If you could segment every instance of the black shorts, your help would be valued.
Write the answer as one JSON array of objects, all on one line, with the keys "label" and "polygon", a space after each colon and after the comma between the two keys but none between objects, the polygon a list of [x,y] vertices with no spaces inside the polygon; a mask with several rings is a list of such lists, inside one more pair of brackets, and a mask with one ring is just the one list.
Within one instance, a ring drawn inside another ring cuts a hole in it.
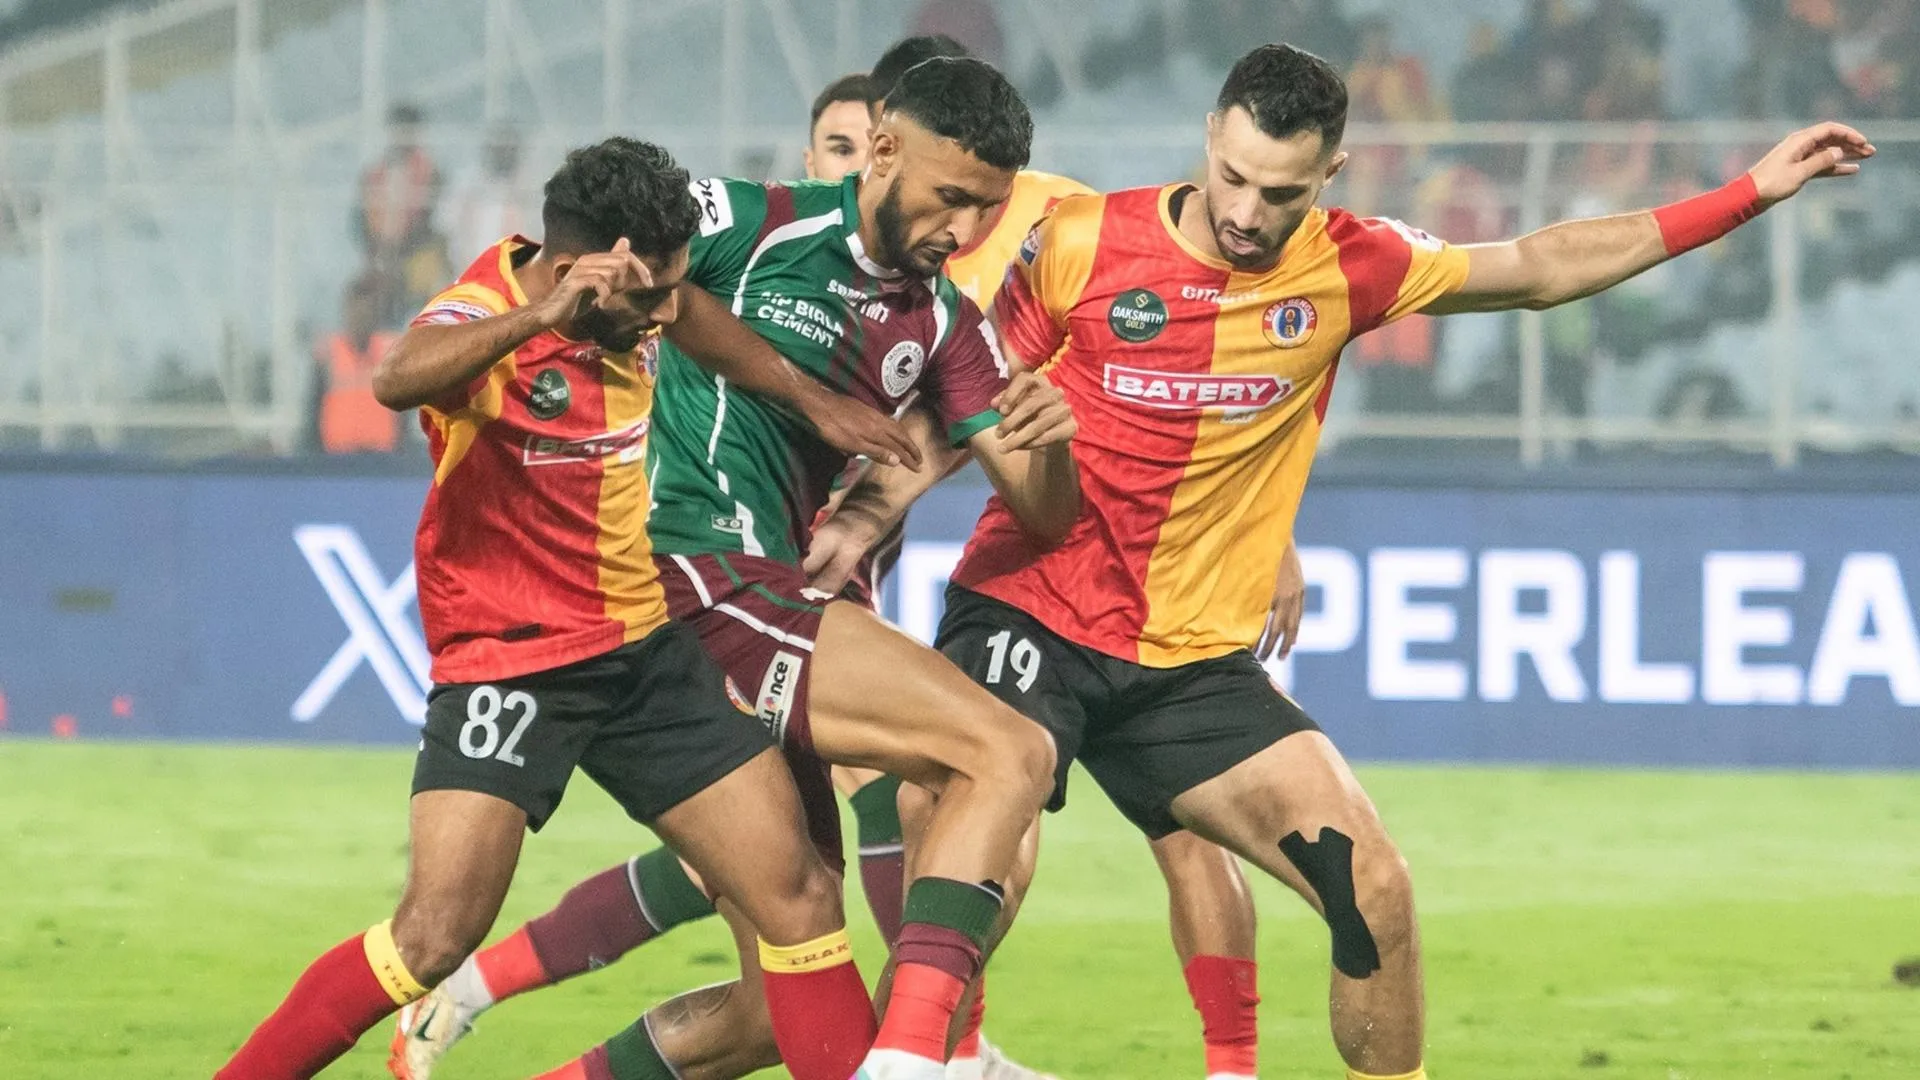
[{"label": "black shorts", "polygon": [[1180,830],[1170,808],[1175,797],[1225,772],[1291,734],[1319,729],[1312,719],[1276,687],[1258,661],[1246,650],[1170,668],[1153,668],[1115,658],[1057,636],[1021,609],[957,586],[949,586],[935,647],[995,696],[1050,731],[1058,749],[1056,787],[1048,808],[1056,811],[1065,805],[1068,768],[1078,758],[1122,813],[1153,840]]},{"label": "black shorts", "polygon": [[491,683],[438,685],[431,691],[412,791],[451,789],[482,792],[511,802],[527,812],[529,829],[538,831],[558,805],[576,764],[635,820],[645,824],[714,783],[774,744],[760,720],[731,702],[720,670],[702,649],[695,633],[681,623],[668,622],[641,640],[571,665]]}]

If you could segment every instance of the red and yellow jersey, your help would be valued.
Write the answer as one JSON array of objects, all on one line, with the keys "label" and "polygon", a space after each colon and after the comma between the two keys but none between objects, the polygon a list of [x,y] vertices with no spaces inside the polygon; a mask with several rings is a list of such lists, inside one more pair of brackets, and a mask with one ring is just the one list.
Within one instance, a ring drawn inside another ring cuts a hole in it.
[{"label": "red and yellow jersey", "polygon": [[1059,201],[1070,196],[1093,194],[1093,189],[1069,178],[1033,170],[1017,172],[1011,194],[992,228],[972,244],[950,255],[944,268],[949,279],[983,311],[990,311],[1007,273],[1029,232]]},{"label": "red and yellow jersey", "polygon": [[1065,200],[1028,237],[1001,293],[999,319],[1007,345],[1024,361],[1059,355],[1047,373],[1065,394],[1080,426],[1074,448],[1083,494],[1082,514],[1063,545],[1037,550],[998,497],[991,500],[953,577],[954,582],[1021,608],[1064,637],[1109,655],[1155,667],[1169,667],[1249,648],[1259,635],[1314,455],[1340,352],[1349,341],[1458,289],[1467,275],[1467,254],[1397,222],[1315,208],[1289,241],[1275,268],[1246,273],[1199,251],[1178,232],[1172,199],[1200,196],[1185,184]]},{"label": "red and yellow jersey", "polygon": [[[612,355],[594,345],[545,331],[505,356],[454,399],[420,410],[436,469],[415,539],[419,605],[436,683],[491,681],[563,666],[643,638],[668,618],[645,527],[649,504],[645,458],[658,343],[651,336],[632,352]],[[502,314],[528,301],[514,273],[538,248],[519,236],[495,244],[426,306],[413,325],[462,322]]]}]

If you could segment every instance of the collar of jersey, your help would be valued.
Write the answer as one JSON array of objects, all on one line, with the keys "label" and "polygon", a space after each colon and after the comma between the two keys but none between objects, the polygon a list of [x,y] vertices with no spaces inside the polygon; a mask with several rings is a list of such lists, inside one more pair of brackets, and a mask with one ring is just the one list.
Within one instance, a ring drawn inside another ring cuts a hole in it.
[{"label": "collar of jersey", "polygon": [[[1253,272],[1241,270],[1222,258],[1205,253],[1183,234],[1171,211],[1172,194],[1183,188],[1194,189],[1188,198],[1204,197],[1204,193],[1191,183],[1180,182],[1164,186],[1156,199],[1158,216],[1168,235],[1181,251],[1207,267],[1245,275]],[[1316,207],[1308,211],[1308,217],[1288,240],[1274,266],[1257,274],[1262,278],[1272,274],[1285,264],[1287,256],[1299,248],[1306,236],[1319,226],[1320,209]]]}]

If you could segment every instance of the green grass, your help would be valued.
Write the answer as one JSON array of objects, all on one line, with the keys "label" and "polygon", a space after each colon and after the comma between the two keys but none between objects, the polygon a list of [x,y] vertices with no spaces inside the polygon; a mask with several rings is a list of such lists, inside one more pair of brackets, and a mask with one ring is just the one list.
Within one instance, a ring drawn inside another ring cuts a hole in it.
[{"label": "green grass", "polygon": [[[1361,772],[1413,865],[1422,911],[1429,979],[1431,1072],[1439,1080],[1810,1078],[1864,1080],[1920,1077],[1920,991],[1893,982],[1892,963],[1920,951],[1920,780],[1913,777],[1374,767]],[[85,1076],[206,1078],[317,952],[388,914],[401,879],[410,755],[405,752],[39,743],[0,741],[0,1076],[13,1080]],[[1199,1077],[1198,1033],[1163,925],[1163,893],[1143,845],[1082,777],[1070,812],[1050,819],[1039,879],[1018,929],[995,962],[989,1034],[1023,1058],[1075,1080]],[[707,923],[679,930],[606,971],[502,1007],[439,1075],[451,1080],[532,1076],[625,1025],[647,1002],[728,975],[734,963],[720,926]],[[1260,882],[1263,1076],[1339,1078],[1324,1018],[1325,932],[1289,894]],[[651,842],[583,780],[548,830],[530,843],[502,928],[544,909],[575,879]],[[328,1076],[383,1078],[384,1029]],[[856,899],[856,940],[869,976],[877,969],[878,943]]]}]

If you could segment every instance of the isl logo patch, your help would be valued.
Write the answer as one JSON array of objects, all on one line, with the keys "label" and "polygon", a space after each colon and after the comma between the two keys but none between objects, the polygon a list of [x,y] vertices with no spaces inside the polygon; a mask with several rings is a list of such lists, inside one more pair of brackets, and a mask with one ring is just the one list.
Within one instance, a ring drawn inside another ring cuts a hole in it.
[{"label": "isl logo patch", "polygon": [[563,372],[556,368],[548,368],[538,373],[532,380],[528,404],[529,411],[535,418],[545,421],[554,419],[568,410],[571,400],[570,387]]},{"label": "isl logo patch", "polygon": [[1162,299],[1149,289],[1133,289],[1121,293],[1110,308],[1108,315],[1109,327],[1118,338],[1131,343],[1141,343],[1153,339],[1163,331],[1168,321],[1168,310]]},{"label": "isl logo patch", "polygon": [[1270,342],[1279,348],[1290,349],[1305,344],[1312,336],[1317,326],[1317,311],[1306,297],[1295,297],[1279,301],[1268,307],[1263,316],[1263,331]]}]

